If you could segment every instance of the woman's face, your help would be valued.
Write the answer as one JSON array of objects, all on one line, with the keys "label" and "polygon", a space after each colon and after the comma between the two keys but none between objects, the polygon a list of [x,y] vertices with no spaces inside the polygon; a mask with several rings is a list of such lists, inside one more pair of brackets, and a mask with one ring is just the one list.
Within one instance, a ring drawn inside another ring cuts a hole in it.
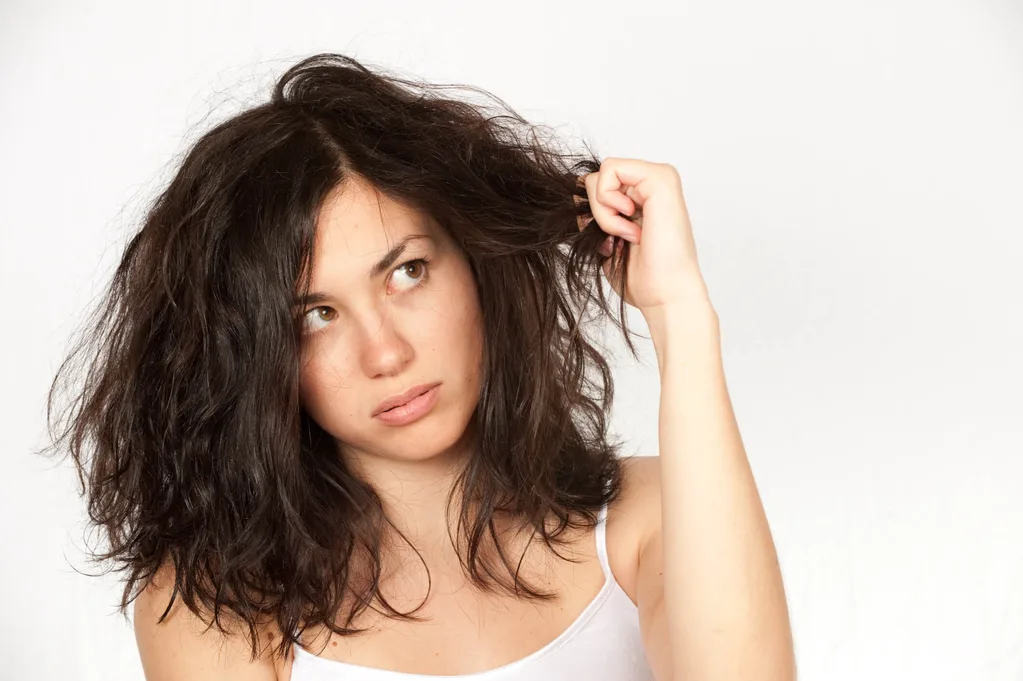
[{"label": "woman's face", "polygon": [[[352,180],[328,197],[319,213],[308,300],[301,306],[305,325],[300,383],[302,402],[308,414],[350,454],[403,460],[426,459],[451,450],[467,430],[479,398],[482,337],[476,284],[468,263],[446,232],[432,221],[377,192],[363,180]],[[404,407],[377,415],[381,402],[417,387],[433,385],[437,388]]]}]

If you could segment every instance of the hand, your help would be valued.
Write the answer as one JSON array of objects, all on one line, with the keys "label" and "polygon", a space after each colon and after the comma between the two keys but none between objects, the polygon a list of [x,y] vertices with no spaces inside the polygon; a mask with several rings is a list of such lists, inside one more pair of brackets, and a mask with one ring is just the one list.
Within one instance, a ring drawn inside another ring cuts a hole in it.
[{"label": "hand", "polygon": [[[707,299],[706,288],[698,264],[695,244],[678,174],[674,166],[632,159],[608,158],[602,162],[600,170],[579,178],[585,187],[592,215],[600,229],[608,235],[621,237],[633,244],[629,247],[627,280],[624,293],[618,283],[611,280],[617,292],[645,315],[654,310],[674,306],[697,297]],[[604,266],[605,274],[610,278],[610,259]],[[603,254],[610,255],[610,247],[606,244]],[[584,229],[588,223],[582,223],[579,229]]]}]

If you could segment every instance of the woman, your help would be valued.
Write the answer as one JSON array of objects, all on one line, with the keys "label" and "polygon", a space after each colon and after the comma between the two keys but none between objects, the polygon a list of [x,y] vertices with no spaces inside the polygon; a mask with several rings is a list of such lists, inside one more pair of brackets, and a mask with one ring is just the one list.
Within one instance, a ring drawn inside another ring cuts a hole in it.
[{"label": "woman", "polygon": [[[271,100],[218,125],[195,144],[127,247],[94,329],[72,357],[89,359],[85,381],[54,434],[79,466],[93,522],[105,530],[110,549],[97,554],[127,574],[122,609],[134,602],[134,624],[145,674],[150,681],[470,678],[479,681],[518,679],[792,679],[794,671],[790,626],[774,547],[732,412],[723,375],[717,318],[700,273],[679,177],[667,164],[569,154],[509,110],[444,97],[444,88],[399,79],[338,55],[318,55],[293,66],[276,84]],[[608,364],[582,331],[587,318],[616,319],[600,284],[606,275],[621,296],[618,325],[626,302],[640,309],[650,328],[661,375],[660,457],[620,459],[605,423],[613,391]],[[66,361],[53,386],[52,400],[75,365]]]}]

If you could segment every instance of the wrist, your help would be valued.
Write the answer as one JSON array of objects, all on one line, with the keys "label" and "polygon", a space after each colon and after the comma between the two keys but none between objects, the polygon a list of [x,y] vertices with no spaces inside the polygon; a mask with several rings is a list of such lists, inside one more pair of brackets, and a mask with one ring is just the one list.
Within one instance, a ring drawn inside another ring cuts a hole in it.
[{"label": "wrist", "polygon": [[652,335],[655,339],[659,335],[671,334],[709,327],[718,328],[719,320],[715,309],[709,298],[704,291],[681,297],[676,302],[640,309]]},{"label": "wrist", "polygon": [[684,301],[642,310],[656,352],[659,369],[663,372],[667,365],[669,356],[677,355],[679,351],[703,354],[708,351],[719,352],[720,334],[720,324],[716,311],[708,298],[695,297]]}]

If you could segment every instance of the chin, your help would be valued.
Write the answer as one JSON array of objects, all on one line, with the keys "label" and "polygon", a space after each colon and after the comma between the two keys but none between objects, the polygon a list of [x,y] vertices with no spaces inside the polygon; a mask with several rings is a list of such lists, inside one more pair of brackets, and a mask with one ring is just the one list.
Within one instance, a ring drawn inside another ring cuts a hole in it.
[{"label": "chin", "polygon": [[430,419],[424,419],[423,423],[413,424],[402,429],[404,432],[394,434],[382,449],[390,451],[393,458],[409,461],[422,461],[450,455],[457,456],[464,452],[468,434],[466,422],[450,418],[446,423],[430,422]]}]

